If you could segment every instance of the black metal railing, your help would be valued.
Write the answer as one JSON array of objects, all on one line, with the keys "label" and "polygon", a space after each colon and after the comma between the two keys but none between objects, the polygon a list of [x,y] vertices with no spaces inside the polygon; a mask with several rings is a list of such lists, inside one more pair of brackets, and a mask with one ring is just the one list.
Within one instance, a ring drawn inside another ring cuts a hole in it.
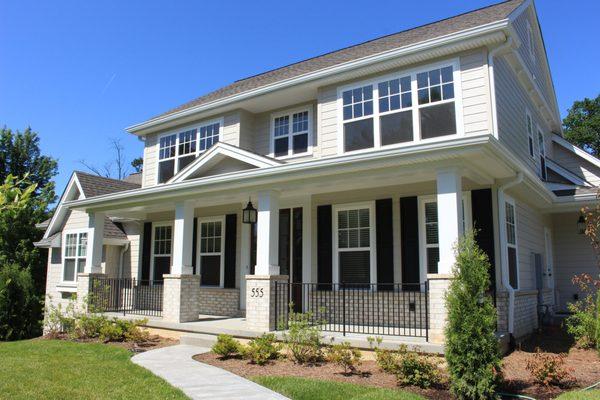
[{"label": "black metal railing", "polygon": [[163,305],[163,281],[158,281],[138,280],[134,278],[118,278],[92,277],[90,284],[89,300],[90,304],[98,311],[105,312],[117,312],[125,314],[132,314],[148,316],[161,316]]},{"label": "black metal railing", "polygon": [[410,284],[332,284],[275,282],[275,318],[279,329],[283,330],[288,328],[289,315],[290,311],[307,313],[312,324],[319,325],[323,331],[364,334],[421,337],[428,339],[429,316],[428,301],[428,283]]}]

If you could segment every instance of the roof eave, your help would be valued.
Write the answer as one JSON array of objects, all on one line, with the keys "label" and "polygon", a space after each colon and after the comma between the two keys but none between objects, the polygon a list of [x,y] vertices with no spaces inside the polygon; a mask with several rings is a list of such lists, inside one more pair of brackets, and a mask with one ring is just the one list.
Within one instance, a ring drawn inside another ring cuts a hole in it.
[{"label": "roof eave", "polygon": [[430,50],[434,48],[464,40],[470,39],[496,32],[503,31],[509,27],[510,20],[507,18],[497,21],[414,44],[354,60],[291,78],[283,80],[254,89],[246,91],[221,99],[189,108],[166,115],[153,118],[149,120],[127,127],[126,131],[138,136],[143,136],[148,133],[146,131],[156,126],[187,116],[213,109],[253,97],[266,94],[271,92],[354,69],[413,53]]}]

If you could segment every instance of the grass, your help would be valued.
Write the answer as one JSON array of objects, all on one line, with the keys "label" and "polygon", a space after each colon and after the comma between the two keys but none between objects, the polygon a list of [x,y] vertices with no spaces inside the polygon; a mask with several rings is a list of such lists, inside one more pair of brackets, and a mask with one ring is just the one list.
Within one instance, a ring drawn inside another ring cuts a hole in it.
[{"label": "grass", "polygon": [[349,383],[325,381],[314,379],[291,377],[268,377],[265,376],[252,378],[255,382],[288,397],[293,400],[423,400],[423,398],[415,394],[396,390],[368,387]]},{"label": "grass", "polygon": [[587,391],[574,391],[562,394],[556,399],[561,400],[595,400],[600,399],[600,390],[591,390]]},{"label": "grass", "polygon": [[96,343],[77,343],[54,340],[32,340],[4,343],[0,343],[0,399],[20,400],[25,399],[188,399],[183,393],[143,368],[130,362],[131,353],[125,349]]}]

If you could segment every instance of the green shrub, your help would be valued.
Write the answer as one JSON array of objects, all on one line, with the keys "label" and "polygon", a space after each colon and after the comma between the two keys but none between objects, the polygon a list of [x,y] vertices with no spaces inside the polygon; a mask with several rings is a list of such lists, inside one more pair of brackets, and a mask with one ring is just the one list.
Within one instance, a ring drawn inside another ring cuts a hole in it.
[{"label": "green shrub", "polygon": [[400,362],[400,355],[397,351],[391,350],[375,348],[376,361],[381,370],[388,373],[396,374],[398,370],[398,366]]},{"label": "green shrub", "polygon": [[305,363],[315,363],[321,361],[323,357],[321,346],[321,333],[320,326],[311,322],[312,318],[312,313],[296,313],[290,308],[288,323],[288,329],[284,336],[284,341],[288,350],[289,350],[292,361],[302,364]]},{"label": "green shrub", "polygon": [[122,341],[124,337],[124,333],[122,328],[117,324],[112,323],[108,323],[105,325],[101,326],[98,333],[98,337],[105,342],[118,341]]},{"label": "green shrub", "polygon": [[413,386],[417,386],[421,388],[428,388],[439,381],[440,375],[437,365],[432,357],[425,356],[421,355],[416,352],[408,352],[406,346],[402,344],[395,358],[396,364],[393,369],[399,384],[403,386],[409,385]]},{"label": "green shrub", "polygon": [[41,333],[41,325],[38,319],[41,312],[42,306],[39,297],[35,294],[34,283],[29,269],[21,269],[16,265],[0,265],[0,340],[8,341],[25,339],[37,336]]},{"label": "green shrub", "polygon": [[568,333],[573,336],[578,347],[583,348],[597,348],[600,352],[600,289],[600,280],[594,279],[590,274],[582,274],[574,277],[572,281],[584,295],[582,299],[576,302],[568,304],[568,309],[572,313],[565,321]]},{"label": "green shrub", "polygon": [[123,332],[123,340],[130,342],[138,343],[142,343],[147,342],[150,338],[149,332],[141,327],[141,326],[146,324],[148,321],[147,319],[131,320],[120,320],[115,317],[115,321],[120,328]]},{"label": "green shrub", "polygon": [[75,321],[74,328],[69,332],[69,336],[75,339],[91,339],[100,337],[100,332],[107,326],[112,324],[110,320],[106,316],[98,314],[83,314],[78,316]]},{"label": "green shrub", "polygon": [[459,399],[480,399],[495,398],[495,390],[499,379],[500,361],[498,342],[495,336],[496,326],[496,313],[490,296],[485,294],[490,285],[489,275],[490,265],[486,255],[476,245],[473,233],[467,233],[459,242],[456,249],[456,263],[453,269],[454,278],[451,282],[446,297],[448,316],[445,351],[450,377],[452,393]]},{"label": "green shrub", "polygon": [[565,366],[564,355],[562,354],[558,354],[542,353],[539,348],[536,351],[527,362],[526,368],[531,374],[535,382],[547,386],[559,386],[563,387],[571,385],[575,382],[575,378],[569,373],[569,369]]},{"label": "green shrub", "polygon": [[217,342],[213,345],[211,351],[223,358],[228,358],[240,353],[241,344],[230,335],[223,334],[219,334],[217,338]]},{"label": "green shrub", "polygon": [[76,319],[75,314],[75,304],[73,296],[64,308],[63,307],[62,303],[54,304],[52,300],[52,296],[49,294],[46,302],[44,324],[46,334],[50,337],[55,338],[59,336],[61,333],[70,332],[74,329]]},{"label": "green shrub", "polygon": [[241,351],[243,357],[249,360],[254,364],[263,365],[269,361],[278,358],[281,347],[276,341],[276,336],[273,334],[268,334],[266,333],[261,336],[250,341]]},{"label": "green shrub", "polygon": [[352,348],[349,342],[343,342],[338,344],[332,344],[327,350],[326,359],[330,362],[334,363],[340,366],[344,369],[344,374],[348,374],[349,371],[354,374],[357,370],[357,366],[361,364],[362,353],[357,348]]}]

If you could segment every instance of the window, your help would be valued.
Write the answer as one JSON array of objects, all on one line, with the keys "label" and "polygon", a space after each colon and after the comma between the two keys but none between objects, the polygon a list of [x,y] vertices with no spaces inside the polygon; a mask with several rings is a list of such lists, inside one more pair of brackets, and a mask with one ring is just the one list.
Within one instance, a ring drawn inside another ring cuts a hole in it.
[{"label": "window", "polygon": [[339,152],[347,152],[393,145],[456,134],[461,126],[457,122],[457,110],[459,106],[455,99],[456,83],[453,76],[458,69],[456,61],[436,68],[430,68],[425,71],[404,72],[374,79],[354,86],[339,88],[338,99],[341,114],[339,130],[342,136],[339,141]]},{"label": "window", "polygon": [[533,124],[531,115],[528,110],[527,112],[526,110],[526,127],[528,138],[528,147],[529,153],[531,157],[534,157],[534,149],[533,128]]},{"label": "window", "polygon": [[202,285],[211,286],[223,286],[224,282],[224,273],[223,275],[224,263],[223,251],[224,245],[224,226],[223,217],[218,219],[201,221],[199,225],[200,233],[199,255],[201,279]]},{"label": "window", "polygon": [[344,151],[351,151],[374,147],[374,140],[373,99],[373,86],[369,85],[351,90],[344,91],[342,96],[343,100],[343,115],[344,123],[343,127],[344,135]]},{"label": "window", "polygon": [[65,236],[64,255],[63,266],[63,282],[75,282],[77,279],[77,274],[84,272],[84,268],[86,263],[87,247],[87,232],[80,232],[76,233],[67,233]]},{"label": "window", "polygon": [[454,98],[454,93],[453,70],[452,66],[431,70],[427,72],[417,73],[418,102],[419,106],[419,120],[421,132],[421,138],[425,139],[454,134],[456,133],[456,120]]},{"label": "window", "polygon": [[540,163],[540,177],[545,180],[547,179],[546,170],[545,147],[544,135],[543,134],[539,127],[537,132],[538,136],[538,147]]},{"label": "window", "polygon": [[311,124],[311,114],[309,110],[302,110],[297,112],[291,112],[287,114],[277,116],[273,118],[273,155],[276,157],[285,157],[305,154],[309,152],[310,133],[312,129]]},{"label": "window", "polygon": [[159,154],[158,183],[162,183],[166,182],[188,165],[201,153],[206,150],[219,141],[221,122],[209,122],[196,128],[190,129],[176,133],[163,136],[159,139]]},{"label": "window", "polygon": [[375,266],[373,258],[374,254],[374,236],[372,222],[372,216],[373,210],[372,205],[357,206],[339,207],[334,215],[335,223],[335,235],[337,267],[334,272],[337,270],[334,279],[341,283],[354,284],[367,284],[373,281],[375,277],[372,271]]},{"label": "window", "polygon": [[170,272],[172,248],[172,226],[169,224],[155,224],[153,230],[153,248],[152,253],[153,257],[152,268],[152,279],[155,281],[163,281],[163,274],[167,274]]},{"label": "window", "polygon": [[505,203],[505,213],[507,256],[509,275],[509,283],[513,289],[518,289],[518,268],[517,245],[516,222],[516,214],[514,201],[507,199]]}]

